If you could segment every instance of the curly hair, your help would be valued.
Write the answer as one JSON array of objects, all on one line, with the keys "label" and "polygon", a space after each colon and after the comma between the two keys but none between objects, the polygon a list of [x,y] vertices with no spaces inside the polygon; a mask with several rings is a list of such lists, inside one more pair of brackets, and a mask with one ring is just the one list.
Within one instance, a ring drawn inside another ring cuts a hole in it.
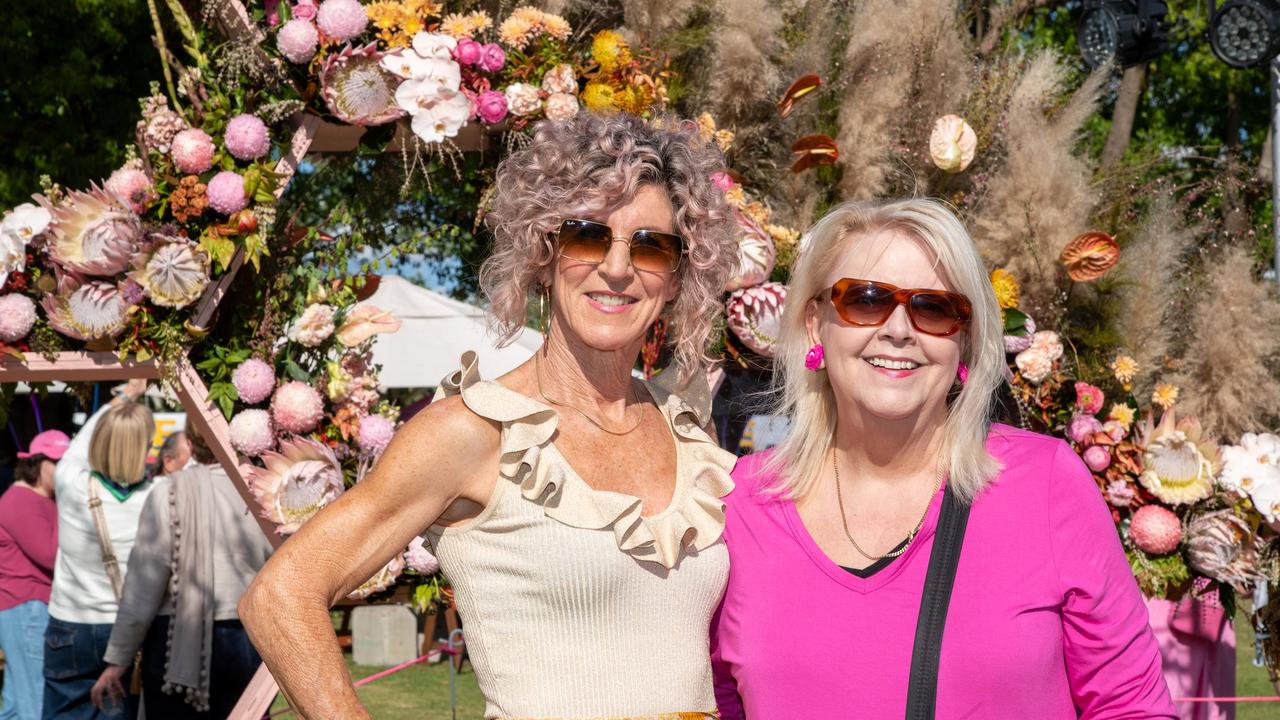
[{"label": "curly hair", "polygon": [[720,297],[737,257],[732,218],[722,192],[710,178],[726,166],[715,144],[702,141],[695,124],[670,118],[651,123],[625,113],[598,115],[584,110],[565,122],[544,121],[537,126],[531,142],[499,163],[493,207],[485,219],[494,236],[493,250],[480,270],[480,286],[490,302],[502,343],[512,340],[525,322],[527,303],[541,272],[557,258],[552,233],[565,217],[599,217],[629,202],[643,185],[660,185],[668,194],[673,205],[676,230],[685,240],[686,254],[679,271],[679,295],[666,312],[675,361],[685,378],[710,362],[706,352],[721,313]]}]

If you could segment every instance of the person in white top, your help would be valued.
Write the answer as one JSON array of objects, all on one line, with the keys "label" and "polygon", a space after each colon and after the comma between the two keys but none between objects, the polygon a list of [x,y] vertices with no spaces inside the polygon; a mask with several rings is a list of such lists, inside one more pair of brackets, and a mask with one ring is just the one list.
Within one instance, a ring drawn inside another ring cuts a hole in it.
[{"label": "person in white top", "polygon": [[146,478],[146,461],[154,431],[154,420],[149,410],[135,401],[146,389],[146,381],[130,381],[122,393],[91,417],[70,444],[55,473],[59,533],[44,650],[44,718],[61,720],[128,719],[136,714],[136,704],[128,700],[100,710],[91,703],[90,690],[106,665],[103,656],[117,612],[118,593],[104,560],[103,546],[90,504],[91,496],[98,497],[119,572],[123,575],[134,543],[140,515],[152,485]]},{"label": "person in white top", "polygon": [[[529,298],[538,298],[546,340],[534,358],[497,380],[481,380],[472,352],[443,386],[448,397],[434,402],[402,427],[372,472],[308,522],[267,563],[240,603],[242,622],[300,718],[368,718],[350,684],[327,608],[367,579],[424,531],[453,587],[488,718],[708,717],[715,713],[707,630],[728,574],[722,497],[732,489],[733,455],[718,448],[710,433],[705,352],[721,307],[720,296],[737,261],[736,223],[713,176],[724,171],[724,159],[693,122],[649,122],[623,112],[603,117],[584,110],[568,121],[540,123],[529,145],[507,157],[499,168],[491,213],[494,249],[481,271],[481,283],[508,339],[524,325]],[[651,327],[665,317],[675,364],[651,385],[631,376]]]}]

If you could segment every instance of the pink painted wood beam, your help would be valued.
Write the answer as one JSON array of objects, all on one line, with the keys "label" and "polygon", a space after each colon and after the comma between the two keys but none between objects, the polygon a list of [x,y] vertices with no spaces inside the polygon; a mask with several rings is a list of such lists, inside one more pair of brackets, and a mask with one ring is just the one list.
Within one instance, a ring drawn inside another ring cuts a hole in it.
[{"label": "pink painted wood beam", "polygon": [[140,362],[129,359],[121,361],[114,352],[71,351],[58,353],[53,362],[34,352],[25,353],[25,362],[8,355],[0,356],[0,383],[65,381],[63,382],[87,382],[134,379],[157,379],[162,371],[154,359]]},{"label": "pink painted wood beam", "polygon": [[279,691],[278,685],[265,664],[263,662],[229,715],[227,720],[261,720],[267,712]]}]

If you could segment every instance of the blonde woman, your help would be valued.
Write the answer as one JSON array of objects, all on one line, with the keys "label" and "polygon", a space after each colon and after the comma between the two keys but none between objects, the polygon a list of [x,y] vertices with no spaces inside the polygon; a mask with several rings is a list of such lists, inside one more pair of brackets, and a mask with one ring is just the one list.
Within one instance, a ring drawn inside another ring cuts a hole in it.
[{"label": "blonde woman", "polygon": [[105,564],[96,518],[90,506],[91,497],[97,497],[119,571],[123,577],[133,545],[141,513],[152,486],[146,478],[146,462],[155,428],[150,410],[134,401],[146,390],[144,381],[130,381],[123,394],[94,414],[72,441],[54,474],[58,516],[58,547],[49,607],[50,620],[45,633],[43,717],[75,720],[131,718],[137,709],[124,697],[99,709],[91,702],[90,691],[106,665],[103,656],[117,615],[118,591]]},{"label": "blonde woman", "polygon": [[1174,718],[1147,614],[1104,502],[1078,456],[1063,441],[991,423],[992,397],[1003,377],[1000,313],[979,255],[960,222],[943,204],[925,199],[839,206],[816,224],[792,276],[778,360],[783,412],[792,419],[790,434],[772,454],[747,457],[735,468],[726,534],[733,569],[712,633],[718,704],[724,718],[827,717],[904,718]]}]

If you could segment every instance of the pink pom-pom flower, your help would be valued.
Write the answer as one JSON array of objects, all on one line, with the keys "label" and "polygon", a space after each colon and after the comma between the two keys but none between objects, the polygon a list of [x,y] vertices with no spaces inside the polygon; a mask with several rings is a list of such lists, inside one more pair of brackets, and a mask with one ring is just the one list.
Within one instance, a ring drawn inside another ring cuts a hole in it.
[{"label": "pink pom-pom flower", "polygon": [[306,64],[315,56],[319,41],[319,34],[314,24],[308,20],[294,18],[282,26],[277,36],[277,47],[283,56],[291,62],[297,64]]},{"label": "pink pom-pom flower", "polygon": [[1073,385],[1077,396],[1076,405],[1080,412],[1095,416],[1102,409],[1104,402],[1104,393],[1098,388],[1088,383],[1078,381]]},{"label": "pink pom-pom flower", "polygon": [[271,415],[277,427],[287,432],[301,434],[313,430],[324,415],[323,401],[319,393],[309,385],[298,381],[292,381],[278,387],[273,396],[271,406]]},{"label": "pink pom-pom flower", "polygon": [[106,190],[127,204],[133,212],[141,214],[147,204],[159,198],[148,175],[140,169],[127,165],[118,169],[106,180],[105,185]]},{"label": "pink pom-pom flower", "polygon": [[497,91],[484,91],[476,98],[475,109],[478,116],[484,123],[492,125],[500,122],[507,116],[508,110],[507,102],[504,93]]},{"label": "pink pom-pom flower", "polygon": [[1107,468],[1111,462],[1111,455],[1110,451],[1107,447],[1100,445],[1095,445],[1086,449],[1083,455],[1084,462],[1093,472],[1101,472]]},{"label": "pink pom-pom flower", "polygon": [[251,114],[241,114],[231,119],[228,123],[224,132],[224,144],[232,156],[240,160],[249,161],[264,156],[270,150],[270,141],[267,127],[262,120]]},{"label": "pink pom-pom flower", "polygon": [[1129,530],[1130,536],[1137,547],[1148,554],[1161,555],[1171,552],[1177,548],[1182,538],[1182,529],[1181,522],[1177,515],[1165,507],[1157,505],[1145,505],[1137,510],[1132,517]]},{"label": "pink pom-pom flower", "polygon": [[439,560],[426,548],[422,536],[417,536],[409,543],[404,554],[404,561],[407,567],[425,576],[431,576],[439,570]]},{"label": "pink pom-pom flower", "polygon": [[1093,445],[1093,434],[1102,431],[1102,423],[1091,415],[1078,414],[1072,418],[1067,427],[1067,437],[1080,446],[1085,447]]},{"label": "pink pom-pom flower", "polygon": [[171,153],[175,166],[182,172],[190,174],[200,174],[212,168],[212,160],[215,149],[214,143],[208,134],[197,128],[190,128],[176,134],[171,143]]},{"label": "pink pom-pom flower", "polygon": [[275,378],[273,368],[264,361],[252,358],[240,364],[232,374],[232,382],[236,389],[241,400],[247,404],[255,404],[267,399],[275,388]]},{"label": "pink pom-pom flower", "polygon": [[0,341],[11,343],[20,341],[31,331],[36,319],[36,311],[34,303],[26,296],[14,293],[0,296]]},{"label": "pink pom-pom flower", "polygon": [[371,454],[381,453],[389,444],[394,434],[394,423],[383,415],[373,414],[364,417],[360,420],[357,439],[359,447],[366,453]]},{"label": "pink pom-pom flower", "polygon": [[479,43],[469,37],[463,37],[458,39],[457,44],[453,50],[453,56],[456,61],[462,65],[471,66],[476,65],[481,59],[483,52],[483,46]]},{"label": "pink pom-pom flower", "polygon": [[326,36],[341,41],[349,40],[361,34],[368,25],[368,19],[365,9],[358,0],[325,0],[319,6],[316,18],[317,23]]},{"label": "pink pom-pom flower", "polygon": [[255,457],[275,448],[275,437],[270,415],[265,409],[249,409],[238,413],[229,423],[229,433],[232,446],[238,451],[248,456]]},{"label": "pink pom-pom flower", "polygon": [[222,171],[217,174],[208,182],[206,191],[209,206],[226,215],[231,215],[244,209],[248,204],[248,198],[245,192],[243,176],[233,171]]}]

